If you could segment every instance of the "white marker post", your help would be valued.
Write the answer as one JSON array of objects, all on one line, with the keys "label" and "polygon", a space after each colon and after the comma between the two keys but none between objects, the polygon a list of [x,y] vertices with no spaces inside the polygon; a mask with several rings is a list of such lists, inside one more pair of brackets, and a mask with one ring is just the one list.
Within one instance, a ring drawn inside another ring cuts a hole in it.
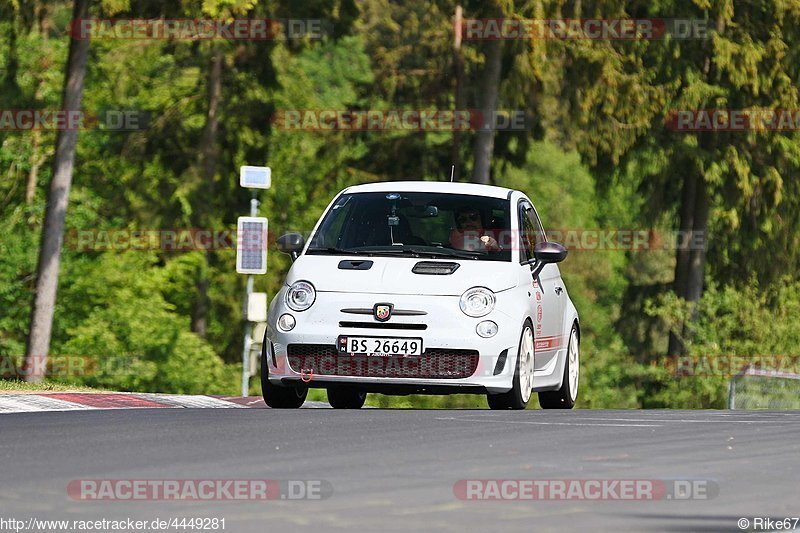
[{"label": "white marker post", "polygon": [[257,321],[262,316],[254,316],[250,311],[250,298],[253,293],[254,275],[267,273],[267,246],[268,224],[267,218],[257,216],[259,203],[256,197],[256,189],[268,189],[271,185],[271,171],[270,167],[242,166],[240,170],[240,186],[252,190],[251,208],[250,217],[239,217],[237,224],[237,247],[236,268],[238,273],[247,274],[246,294],[243,304],[243,313],[246,319],[242,360],[243,364],[242,375],[241,394],[244,398],[249,392],[250,366],[250,358],[252,321]]}]

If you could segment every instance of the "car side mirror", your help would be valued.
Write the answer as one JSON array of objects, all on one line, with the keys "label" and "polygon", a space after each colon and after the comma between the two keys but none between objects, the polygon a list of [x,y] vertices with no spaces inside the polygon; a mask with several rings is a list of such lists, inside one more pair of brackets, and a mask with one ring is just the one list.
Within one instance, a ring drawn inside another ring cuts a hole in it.
[{"label": "car side mirror", "polygon": [[542,242],[535,245],[534,250],[534,256],[538,261],[546,263],[556,263],[561,262],[566,258],[568,251],[563,245],[557,242]]},{"label": "car side mirror", "polygon": [[535,279],[538,276],[546,264],[562,262],[566,258],[568,251],[563,245],[557,242],[542,242],[536,244],[534,248],[534,258],[528,262],[531,266],[532,270],[532,274]]},{"label": "car side mirror", "polygon": [[296,260],[305,245],[304,237],[298,233],[289,233],[283,235],[277,239],[277,247],[280,252],[288,254],[291,256],[293,261]]}]

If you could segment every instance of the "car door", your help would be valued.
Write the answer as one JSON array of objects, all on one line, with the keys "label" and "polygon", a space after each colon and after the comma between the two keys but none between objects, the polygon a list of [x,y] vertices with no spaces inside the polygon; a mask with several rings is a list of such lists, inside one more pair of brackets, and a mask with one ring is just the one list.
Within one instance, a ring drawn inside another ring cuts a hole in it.
[{"label": "car door", "polygon": [[[535,360],[535,369],[540,370],[546,368],[564,345],[565,340],[562,336],[563,313],[565,298],[558,264],[547,264],[536,279],[533,278],[531,265],[521,265],[526,269],[531,280],[531,295],[530,302],[534,328]],[[532,205],[526,198],[519,202],[518,210],[521,246],[520,260],[523,262],[534,257],[534,247],[537,243],[546,241],[546,237],[537,213]]]}]

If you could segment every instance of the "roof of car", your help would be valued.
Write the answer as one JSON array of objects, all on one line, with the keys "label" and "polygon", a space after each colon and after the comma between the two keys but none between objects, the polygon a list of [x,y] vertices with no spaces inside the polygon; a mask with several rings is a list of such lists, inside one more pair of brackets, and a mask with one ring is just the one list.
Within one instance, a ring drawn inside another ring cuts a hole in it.
[{"label": "roof of car", "polygon": [[358,185],[347,188],[344,192],[351,193],[374,192],[435,192],[457,194],[464,194],[498,198],[508,198],[513,189],[472,183],[417,181],[391,181]]}]

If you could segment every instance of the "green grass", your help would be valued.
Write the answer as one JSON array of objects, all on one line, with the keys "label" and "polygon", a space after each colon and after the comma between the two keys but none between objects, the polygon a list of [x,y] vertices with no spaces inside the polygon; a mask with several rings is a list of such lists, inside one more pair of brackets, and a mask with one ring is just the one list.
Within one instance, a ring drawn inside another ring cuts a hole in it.
[{"label": "green grass", "polygon": [[65,383],[46,381],[39,383],[28,383],[24,381],[16,380],[10,380],[0,379],[0,394],[26,393],[33,392],[76,392],[99,391],[103,389],[96,389],[79,385],[74,385]]}]

